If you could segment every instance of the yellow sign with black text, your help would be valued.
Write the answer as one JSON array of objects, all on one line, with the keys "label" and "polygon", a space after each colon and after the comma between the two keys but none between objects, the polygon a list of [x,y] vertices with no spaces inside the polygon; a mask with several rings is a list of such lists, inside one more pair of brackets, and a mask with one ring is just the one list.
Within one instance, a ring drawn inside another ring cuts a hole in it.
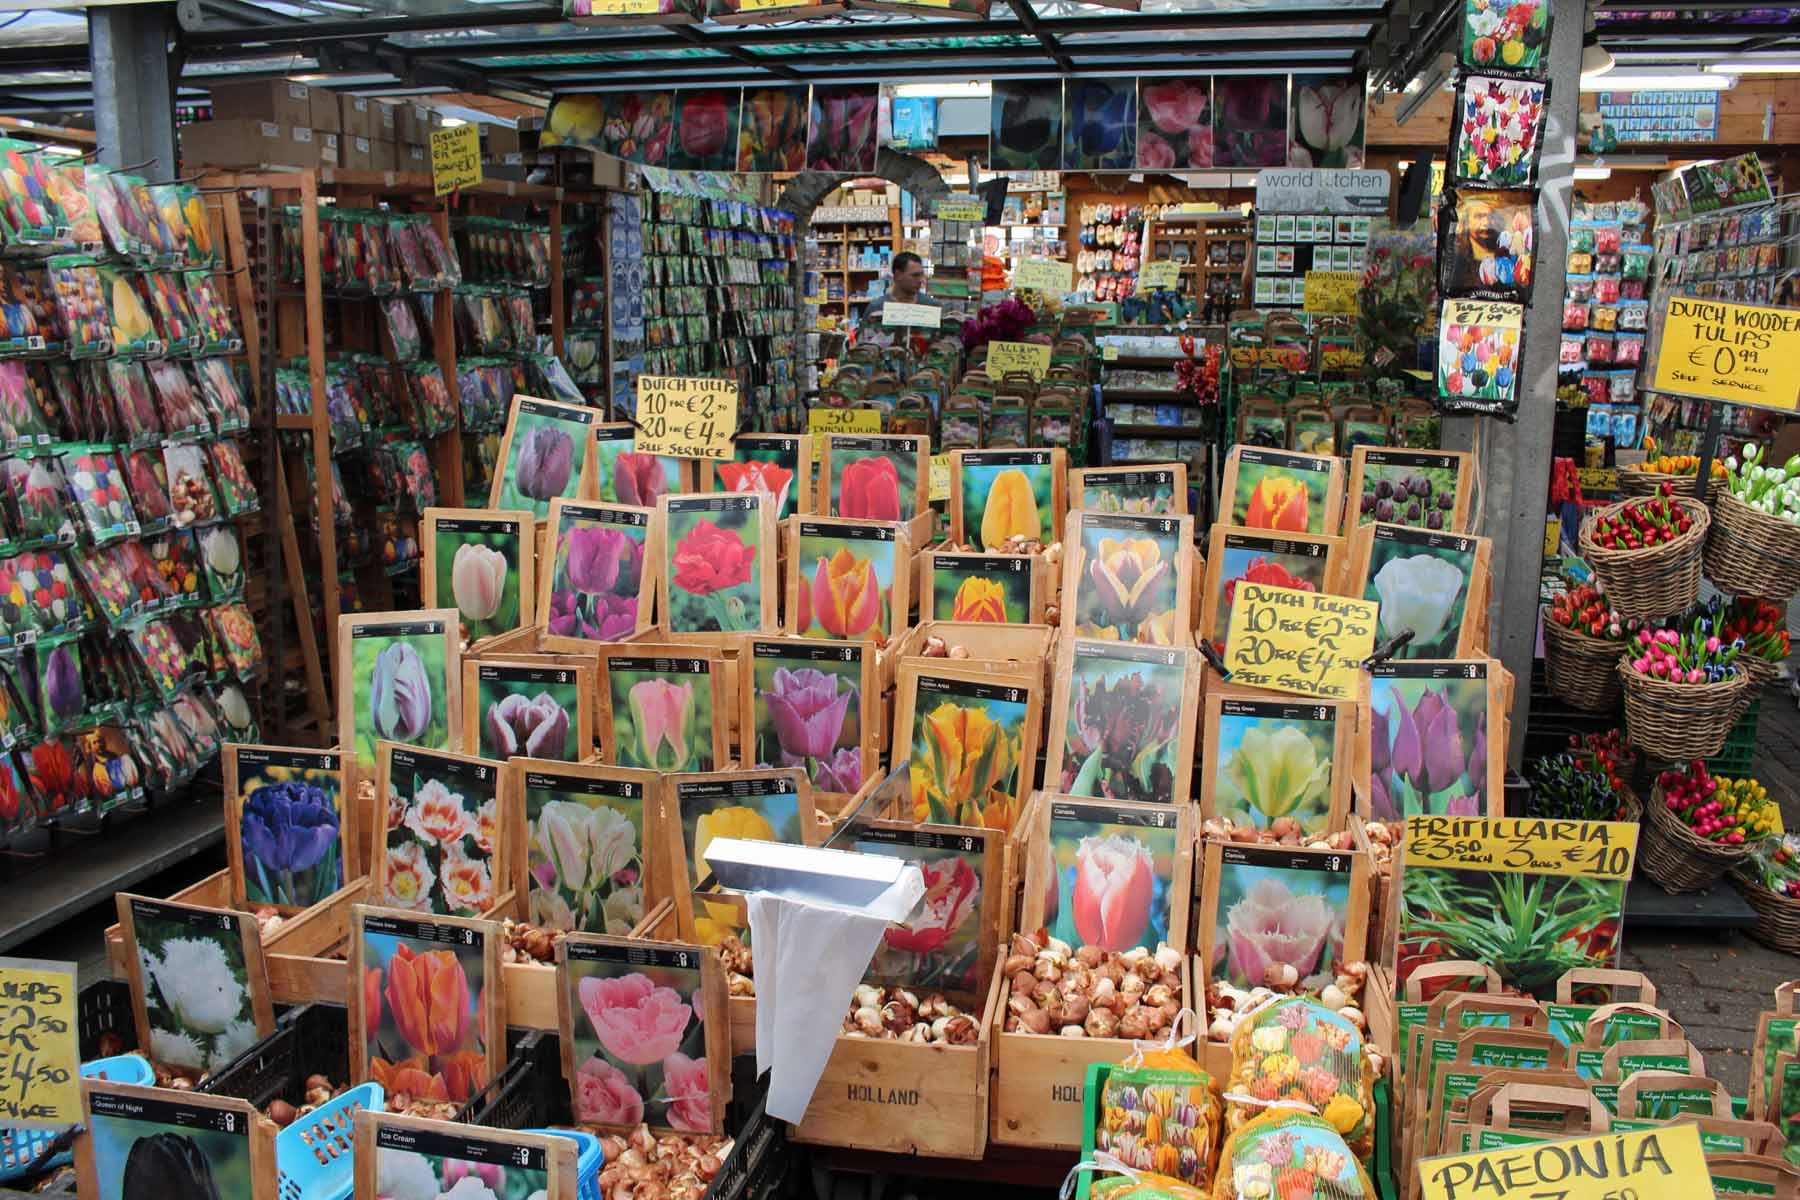
[{"label": "yellow sign with black text", "polygon": [[986,202],[970,195],[953,195],[938,201],[933,208],[933,218],[944,221],[971,222],[984,222],[986,217]]},{"label": "yellow sign with black text", "polygon": [[477,185],[483,181],[480,153],[479,128],[471,123],[434,131],[430,134],[430,153],[434,195],[446,195],[458,189]]},{"label": "yellow sign with black text", "polygon": [[990,378],[999,381],[1009,372],[1026,372],[1034,380],[1042,380],[1050,365],[1051,347],[1045,344],[995,341],[989,343],[985,369]]},{"label": "yellow sign with black text", "polygon": [[1793,368],[1800,359],[1800,309],[1760,307],[1671,295],[1667,300],[1660,341],[1656,351],[1653,390],[1787,412],[1800,408],[1800,380]]},{"label": "yellow sign with black text", "polygon": [[951,456],[947,454],[935,454],[929,458],[929,501],[933,502],[950,499]]},{"label": "yellow sign with black text", "polygon": [[1013,287],[1018,290],[1035,289],[1064,295],[1073,289],[1073,268],[1069,262],[1058,260],[1028,260],[1019,264],[1013,273]]},{"label": "yellow sign with black text", "polygon": [[1639,827],[1635,822],[1560,820],[1526,818],[1464,817],[1419,814],[1407,818],[1403,850],[1405,866],[1412,866],[1627,880],[1632,870]]},{"label": "yellow sign with black text", "polygon": [[869,408],[848,408],[814,407],[808,409],[808,433],[812,436],[813,458],[814,464],[822,462],[824,446],[824,435],[837,433],[854,434],[878,434],[882,432],[882,416],[880,410]]},{"label": "yellow sign with black text", "polygon": [[1353,314],[1357,312],[1357,294],[1362,282],[1361,272],[1329,270],[1310,270],[1305,274],[1303,307],[1305,312],[1319,314]]},{"label": "yellow sign with black text", "polygon": [[1181,268],[1180,264],[1172,261],[1166,260],[1146,263],[1141,266],[1138,277],[1136,290],[1140,294],[1157,290],[1167,290],[1174,289],[1179,281]]},{"label": "yellow sign with black text", "polygon": [[1377,602],[1255,584],[1241,579],[1236,584],[1224,657],[1233,682],[1307,697],[1360,698],[1363,664],[1372,652],[1379,607]]},{"label": "yellow sign with black text", "polygon": [[1715,1195],[1698,1126],[1691,1121],[1683,1124],[1623,1133],[1608,1133],[1556,1139],[1465,1154],[1425,1158],[1418,1163],[1422,1200],[1714,1200]]},{"label": "yellow sign with black text", "polygon": [[0,1060],[0,1125],[60,1130],[83,1120],[80,1090],[80,1057],[77,1020],[77,979],[76,964],[0,957],[0,1036],[8,1050]]},{"label": "yellow sign with black text", "polygon": [[636,386],[638,430],[634,447],[637,453],[722,461],[731,459],[739,405],[739,388],[733,381],[709,378],[638,376]]}]

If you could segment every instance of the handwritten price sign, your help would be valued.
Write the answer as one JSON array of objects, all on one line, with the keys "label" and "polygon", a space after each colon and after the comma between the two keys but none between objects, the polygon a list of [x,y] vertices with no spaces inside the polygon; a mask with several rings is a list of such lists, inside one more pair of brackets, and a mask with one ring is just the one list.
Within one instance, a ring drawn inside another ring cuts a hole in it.
[{"label": "handwritten price sign", "polygon": [[1790,368],[1800,354],[1800,311],[1750,306],[1681,297],[1669,297],[1656,355],[1655,390],[1793,413],[1800,404],[1800,389]]},{"label": "handwritten price sign", "polygon": [[442,196],[461,188],[477,185],[482,182],[479,131],[473,123],[431,132],[430,139],[431,170],[435,195]]},{"label": "handwritten price sign", "polygon": [[1050,365],[1051,347],[1043,344],[999,341],[989,342],[985,369],[991,378],[998,380],[1010,372],[1025,372],[1034,380],[1042,380]]},{"label": "handwritten price sign", "polygon": [[929,457],[929,494],[928,499],[932,502],[949,499],[951,492],[951,478],[952,460],[949,454],[940,454]]},{"label": "handwritten price sign", "polygon": [[1180,264],[1166,260],[1143,264],[1138,275],[1136,291],[1140,294],[1157,290],[1168,290],[1176,288],[1180,275]]},{"label": "handwritten price sign", "polygon": [[0,1044],[6,1051],[0,1058],[0,1125],[60,1130],[81,1120],[78,1036],[76,1022],[77,971],[76,964],[0,957]]},{"label": "handwritten price sign", "polygon": [[933,214],[936,219],[943,221],[970,222],[985,222],[986,202],[972,195],[962,194],[953,194],[939,200],[934,206]]},{"label": "handwritten price sign", "polygon": [[808,431],[812,436],[813,460],[815,464],[822,463],[824,447],[824,435],[836,433],[877,434],[882,433],[881,412],[875,409],[815,407],[808,410]]},{"label": "handwritten price sign", "polygon": [[941,327],[942,310],[935,305],[917,304],[890,301],[883,305],[882,322],[884,326],[936,328]]},{"label": "handwritten price sign", "polygon": [[1372,652],[1379,605],[1375,602],[1238,581],[1227,637],[1226,664],[1234,682],[1309,697],[1354,698],[1360,695],[1362,664]]},{"label": "handwritten price sign", "polygon": [[1567,1138],[1549,1138],[1530,1145],[1511,1146],[1481,1152],[1423,1159],[1419,1167],[1422,1200],[1500,1200],[1511,1197],[1569,1200],[1712,1200],[1715,1194],[1698,1126],[1691,1122],[1665,1128]]},{"label": "handwritten price sign", "polygon": [[1057,260],[1027,260],[1019,265],[1013,276],[1014,290],[1026,290],[1035,289],[1062,295],[1072,290],[1073,270],[1069,262]]},{"label": "handwritten price sign", "polygon": [[1404,853],[1406,866],[1432,867],[1626,880],[1631,875],[1639,827],[1635,822],[1617,822],[1416,815],[1408,818]]},{"label": "handwritten price sign", "polygon": [[736,382],[706,378],[638,376],[636,419],[640,427],[634,448],[640,453],[722,461],[732,458],[732,439],[737,426],[739,391]]},{"label": "handwritten price sign", "polygon": [[1319,314],[1354,314],[1357,310],[1357,294],[1362,282],[1361,272],[1310,270],[1305,275],[1304,311]]}]

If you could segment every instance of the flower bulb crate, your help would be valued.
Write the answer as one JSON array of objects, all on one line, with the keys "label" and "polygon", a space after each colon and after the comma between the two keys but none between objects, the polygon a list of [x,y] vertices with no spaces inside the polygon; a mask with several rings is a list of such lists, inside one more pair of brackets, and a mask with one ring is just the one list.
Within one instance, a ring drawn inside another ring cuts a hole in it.
[{"label": "flower bulb crate", "polygon": [[[172,902],[208,907],[232,908],[229,870],[220,870],[166,898]],[[130,969],[128,952],[120,925],[115,922],[104,931],[104,937],[109,965],[114,976],[120,978],[128,978]]]},{"label": "flower bulb crate", "polygon": [[306,1078],[320,1074],[337,1086],[358,1082],[350,1079],[348,1012],[342,1003],[308,1003],[291,1008],[279,1018],[275,1031],[257,1042],[224,1067],[208,1076],[198,1087],[204,1093],[241,1098],[262,1109],[277,1098],[299,1107],[303,1102]]},{"label": "flower bulb crate", "polygon": [[992,1027],[1003,981],[994,971],[978,1023],[978,1041],[967,1045],[909,1043],[892,1040],[838,1036],[802,1121],[792,1127],[791,1136],[795,1142],[928,1157],[978,1160],[985,1154],[989,1135],[989,1095]]},{"label": "flower bulb crate", "polygon": [[[892,645],[896,648],[894,663],[913,658],[929,664],[1026,671],[1042,682],[1040,696],[1047,700],[1053,691],[1058,629],[1048,624],[1007,624],[937,621],[922,621]],[[927,657],[923,649],[932,637],[942,638],[948,646],[961,646],[970,650],[968,658]],[[890,709],[887,724],[891,726],[893,713]]]}]

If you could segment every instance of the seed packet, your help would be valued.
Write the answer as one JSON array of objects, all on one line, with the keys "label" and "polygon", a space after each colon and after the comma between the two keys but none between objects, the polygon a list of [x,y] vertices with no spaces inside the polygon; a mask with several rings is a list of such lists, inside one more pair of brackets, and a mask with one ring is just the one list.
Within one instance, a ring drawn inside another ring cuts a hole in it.
[{"label": "seed packet", "polygon": [[221,723],[218,716],[202,693],[190,690],[176,697],[170,706],[175,718],[189,738],[203,764],[209,762],[216,756],[222,741]]},{"label": "seed packet", "polygon": [[1372,1073],[1361,1034],[1338,1014],[1310,1000],[1296,997],[1280,999],[1240,1021],[1232,1038],[1232,1072],[1226,1087],[1227,1125],[1235,1133],[1282,1100],[1300,1101],[1317,1112],[1327,1126],[1342,1137],[1357,1161],[1367,1161],[1373,1152],[1375,1119],[1372,1090]]},{"label": "seed packet", "polygon": [[1095,1148],[1140,1171],[1152,1171],[1204,1190],[1212,1185],[1212,1146],[1216,1143],[1223,1120],[1215,1083],[1184,1049],[1156,1050],[1132,1055],[1131,1064],[1113,1068],[1103,1087],[1100,1111],[1103,1115],[1095,1131]]},{"label": "seed packet", "polygon": [[90,606],[76,584],[66,559],[57,551],[35,549],[24,551],[0,564],[0,629],[11,630],[16,641],[32,641],[37,636],[79,630],[98,617],[97,611]]},{"label": "seed packet", "polygon": [[40,547],[74,543],[75,531],[66,506],[67,483],[57,457],[46,455],[31,459],[15,458],[0,460],[0,477],[4,478],[6,489],[4,499],[17,544],[27,547]]},{"label": "seed packet", "polygon": [[168,495],[165,470],[160,452],[154,450],[141,449],[128,452],[125,462],[125,477],[143,535],[159,534],[169,527],[173,516],[173,507]]},{"label": "seed packet", "polygon": [[511,376],[503,365],[493,360],[463,359],[458,361],[457,378],[464,433],[500,428],[510,404],[513,388]]},{"label": "seed packet", "polygon": [[119,441],[132,449],[160,444],[163,433],[163,418],[157,404],[149,375],[143,362],[129,359],[109,359],[104,362],[104,387],[111,398]]},{"label": "seed packet", "polygon": [[417,535],[416,519],[404,517],[396,512],[377,512],[376,539],[378,543],[378,559],[384,570],[392,576],[412,570],[420,557],[420,545]]},{"label": "seed packet", "polygon": [[523,353],[535,343],[536,324],[529,291],[508,290],[501,299],[504,315],[513,347]]},{"label": "seed packet", "polygon": [[119,624],[135,613],[139,605],[138,590],[132,578],[130,565],[117,546],[93,547],[74,556],[74,563],[78,576],[95,603],[101,617],[111,624]]},{"label": "seed packet", "polygon": [[393,296],[383,300],[381,306],[386,322],[387,331],[394,348],[396,358],[401,361],[412,361],[421,355],[421,343],[420,328],[411,299],[405,296]]},{"label": "seed packet", "polygon": [[0,360],[0,450],[11,451],[18,448],[51,443],[51,430],[43,412],[44,376],[32,370],[23,360]]},{"label": "seed packet", "polygon": [[74,243],[66,219],[51,190],[47,177],[50,160],[43,158],[35,144],[8,138],[0,140],[0,223],[10,244],[48,249],[74,249]]},{"label": "seed packet", "polygon": [[505,319],[495,296],[487,292],[470,287],[456,289],[456,323],[459,347],[466,347],[482,354],[504,353],[513,349],[512,339]]},{"label": "seed packet", "polygon": [[1368,1198],[1378,1194],[1366,1171],[1363,1158],[1354,1153],[1331,1119],[1302,1110],[1269,1108],[1235,1128],[1226,1139],[1216,1174],[1214,1197],[1267,1197],[1273,1200],[1339,1200],[1351,1197]]},{"label": "seed packet", "polygon": [[219,519],[221,512],[218,498],[207,472],[202,448],[196,443],[166,444],[162,449],[175,527],[184,529],[196,524],[207,524]]},{"label": "seed packet", "polygon": [[175,273],[156,272],[136,275],[135,294],[153,318],[154,328],[169,353],[189,354],[200,348],[203,339],[182,278]]},{"label": "seed packet", "polygon": [[227,517],[235,517],[244,513],[256,511],[260,506],[257,491],[248,474],[236,442],[228,437],[206,444],[208,457],[215,483]]},{"label": "seed packet", "polygon": [[254,620],[245,605],[241,602],[222,605],[206,610],[206,615],[215,635],[215,641],[223,650],[231,672],[238,680],[247,681],[262,677],[265,665],[262,648]]},{"label": "seed packet", "polygon": [[1511,411],[1517,404],[1517,369],[1521,341],[1522,305],[1510,302],[1448,299],[1443,302],[1440,317],[1437,377],[1439,406],[1468,411]]},{"label": "seed packet", "polygon": [[435,226],[428,222],[420,222],[415,228],[421,248],[430,264],[439,289],[454,287],[463,282],[463,273],[453,247],[448,245]]},{"label": "seed packet", "polygon": [[235,683],[227,682],[215,689],[211,696],[212,706],[220,715],[225,741],[246,744],[253,744],[261,741],[259,727],[252,709],[241,687]]},{"label": "seed packet", "polygon": [[198,397],[188,375],[179,363],[169,360],[156,360],[148,363],[148,374],[162,414],[162,426],[168,437],[183,440],[206,436],[212,432],[205,408]]},{"label": "seed packet", "polygon": [[169,790],[185,783],[197,771],[199,764],[196,752],[168,707],[149,705],[139,708],[126,723],[125,729],[128,742],[136,758],[145,769],[146,780],[161,790]]},{"label": "seed packet", "polygon": [[92,807],[91,778],[78,768],[76,758],[69,744],[61,738],[48,738],[22,750],[20,757],[41,815],[45,820],[82,815]]},{"label": "seed packet", "polygon": [[90,163],[85,165],[83,181],[90,202],[98,219],[106,249],[119,256],[131,257],[135,251],[137,236],[125,212],[125,196],[118,186],[110,169]]},{"label": "seed packet", "polygon": [[240,542],[235,525],[220,523],[201,529],[198,534],[198,542],[208,596],[215,604],[241,598],[245,579]]},{"label": "seed packet", "polygon": [[212,422],[212,429],[221,435],[249,428],[250,414],[236,372],[228,358],[201,358],[192,364],[199,395]]},{"label": "seed packet", "polygon": [[173,629],[164,618],[141,621],[128,631],[128,639],[148,680],[153,684],[158,695],[170,700],[193,676],[188,657]]},{"label": "seed packet", "polygon": [[215,266],[222,262],[222,256],[214,239],[210,217],[197,186],[189,183],[171,184],[179,200],[187,243],[183,263],[190,268],[206,268]]},{"label": "seed packet", "polygon": [[401,496],[398,502],[403,509],[422,514],[424,510],[439,504],[435,476],[429,456],[424,446],[415,442],[395,442],[390,448],[401,479]]},{"label": "seed packet", "polygon": [[438,284],[431,265],[420,242],[417,229],[422,219],[395,216],[387,227],[387,245],[396,266],[399,280],[402,286],[409,290],[435,290]]},{"label": "seed packet", "polygon": [[1447,295],[1482,295],[1497,299],[1522,299],[1530,284],[1534,241],[1534,193],[1463,189],[1456,191],[1453,202],[1446,205],[1440,243],[1440,288]]},{"label": "seed packet", "polygon": [[408,385],[414,399],[415,413],[414,427],[421,437],[430,439],[455,429],[458,412],[458,400],[452,397],[445,383],[442,371],[434,361],[409,364],[405,372]]},{"label": "seed packet", "polygon": [[146,542],[145,546],[166,586],[169,604],[180,607],[199,605],[205,600],[201,588],[202,572],[197,545],[192,531],[176,530]]},{"label": "seed packet", "polygon": [[35,695],[41,730],[45,736],[53,736],[81,724],[88,713],[88,697],[83,684],[79,638],[69,635],[41,639],[36,645]]},{"label": "seed packet", "polygon": [[95,545],[102,546],[123,537],[139,535],[141,529],[116,455],[102,447],[88,446],[64,456],[63,465],[67,480],[69,497],[79,512],[89,537]]},{"label": "seed packet", "polygon": [[142,611],[152,611],[161,607],[173,598],[169,586],[143,542],[129,539],[111,548],[132,587],[135,608]]},{"label": "seed packet", "polygon": [[11,750],[21,742],[36,738],[38,718],[34,707],[22,689],[25,674],[19,663],[19,655],[0,656],[0,749]]},{"label": "seed packet", "polygon": [[230,310],[223,301],[212,279],[206,272],[188,272],[183,277],[186,301],[194,316],[196,331],[199,338],[195,351],[205,353],[227,353],[241,350],[243,343],[233,322]]},{"label": "seed packet", "polygon": [[1454,153],[1447,182],[1511,188],[1528,188],[1534,183],[1540,149],[1547,85],[1541,82],[1470,73],[1462,76],[1457,94]]},{"label": "seed packet", "polygon": [[48,274],[63,326],[67,332],[69,352],[74,358],[105,357],[113,353],[114,336],[106,296],[106,288],[95,260],[76,256],[61,256],[48,260]]},{"label": "seed packet", "polygon": [[552,355],[534,355],[526,356],[523,364],[528,370],[527,389],[534,394],[539,394],[564,403],[587,404],[587,398],[560,359]]}]

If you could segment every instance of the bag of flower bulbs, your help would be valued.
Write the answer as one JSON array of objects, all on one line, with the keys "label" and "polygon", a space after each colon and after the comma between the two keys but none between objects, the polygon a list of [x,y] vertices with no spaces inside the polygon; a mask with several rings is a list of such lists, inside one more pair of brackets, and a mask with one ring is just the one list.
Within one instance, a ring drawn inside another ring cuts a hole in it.
[{"label": "bag of flower bulbs", "polygon": [[1325,1006],[1303,997],[1283,997],[1242,1016],[1232,1039],[1232,1070],[1225,1092],[1227,1131],[1233,1133],[1263,1110],[1275,1105],[1298,1106],[1317,1114],[1342,1137],[1360,1161],[1369,1162],[1374,1148],[1375,1115],[1372,1072],[1361,1033],[1347,1020]]},{"label": "bag of flower bulbs", "polygon": [[1078,1180],[1083,1173],[1094,1172],[1097,1176],[1087,1193],[1090,1200],[1211,1200],[1211,1194],[1205,1186],[1197,1186],[1157,1172],[1134,1168],[1102,1150],[1096,1149],[1091,1156],[1076,1164],[1065,1178],[1058,1195],[1058,1200],[1072,1200],[1078,1194]]},{"label": "bag of flower bulbs", "polygon": [[1203,1190],[1210,1185],[1222,1116],[1215,1082],[1185,1048],[1196,1039],[1176,1037],[1185,1023],[1190,1030],[1198,1021],[1192,1010],[1183,1010],[1177,1017],[1166,1041],[1138,1042],[1132,1054],[1110,1072],[1102,1090],[1100,1118],[1096,1130],[1096,1150],[1110,1155],[1128,1167],[1176,1179]]},{"label": "bag of flower bulbs", "polygon": [[1210,1200],[1373,1200],[1377,1193],[1368,1175],[1332,1124],[1320,1117],[1292,1108],[1271,1108],[1253,1116],[1227,1136]]}]

